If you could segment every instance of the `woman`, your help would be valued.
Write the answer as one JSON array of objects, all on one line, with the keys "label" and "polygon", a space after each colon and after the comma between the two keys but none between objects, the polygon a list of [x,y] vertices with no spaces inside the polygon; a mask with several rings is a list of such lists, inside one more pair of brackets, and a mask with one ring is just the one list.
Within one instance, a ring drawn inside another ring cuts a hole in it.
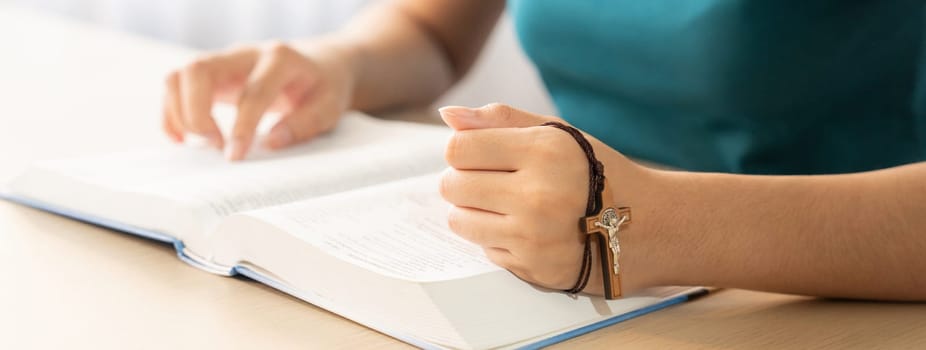
[{"label": "woman", "polygon": [[[516,0],[507,3],[525,50],[537,66],[564,120],[585,132],[615,194],[609,200],[633,207],[633,222],[620,230],[620,274],[624,293],[655,285],[708,285],[820,296],[888,300],[926,300],[926,108],[926,93],[920,85],[923,3],[915,1],[843,2],[820,0],[792,4],[740,0],[579,2]],[[336,34],[295,43],[244,47],[204,56],[169,76],[165,110],[165,132],[179,142],[187,132],[205,136],[231,160],[243,160],[254,137],[255,128],[264,111],[277,110],[285,115],[267,136],[271,149],[306,141],[334,127],[346,109],[372,111],[431,102],[467,72],[506,5],[503,1],[403,0],[373,6]],[[454,205],[448,220],[455,233],[484,247],[489,258],[526,280],[548,288],[571,289],[579,279],[585,244],[575,222],[585,214],[590,182],[588,161],[573,137],[556,128],[539,125],[559,118],[536,115],[500,104],[479,108],[447,107],[440,111],[446,123],[457,130],[446,151],[451,169],[442,177],[441,194]],[[220,134],[209,112],[214,99],[229,101],[239,106],[234,130],[227,138]],[[623,154],[693,171],[662,171],[638,165]],[[601,295],[603,274],[595,263],[585,292]]]}]

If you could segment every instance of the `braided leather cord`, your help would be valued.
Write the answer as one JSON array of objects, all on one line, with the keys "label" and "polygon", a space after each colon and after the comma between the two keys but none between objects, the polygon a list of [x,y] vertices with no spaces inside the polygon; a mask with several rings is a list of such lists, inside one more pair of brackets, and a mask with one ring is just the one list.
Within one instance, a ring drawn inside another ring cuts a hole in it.
[{"label": "braided leather cord", "polygon": [[[548,122],[541,125],[554,127],[569,133],[576,141],[588,159],[589,169],[589,182],[588,197],[585,216],[590,216],[596,214],[601,210],[602,200],[601,195],[604,188],[604,180],[605,180],[603,164],[595,157],[594,151],[592,146],[580,131],[570,126],[557,122]],[[587,285],[591,272],[592,260],[590,242],[590,237],[586,234],[583,255],[578,279],[572,288],[562,291],[572,294],[576,294],[582,291]]]}]

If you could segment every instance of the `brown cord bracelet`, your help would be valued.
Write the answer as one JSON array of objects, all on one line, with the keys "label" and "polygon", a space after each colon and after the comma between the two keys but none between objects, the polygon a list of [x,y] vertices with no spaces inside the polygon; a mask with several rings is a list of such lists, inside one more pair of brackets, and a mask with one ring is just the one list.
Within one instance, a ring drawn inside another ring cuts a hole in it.
[{"label": "brown cord bracelet", "polygon": [[608,299],[615,299],[621,296],[621,292],[619,268],[620,246],[617,234],[622,226],[630,222],[630,207],[617,207],[613,205],[610,190],[604,172],[604,166],[596,157],[592,146],[580,131],[570,126],[557,122],[548,122],[541,125],[554,127],[567,132],[574,138],[588,159],[589,169],[589,183],[588,198],[585,216],[579,219],[579,229],[585,234],[584,249],[579,276],[573,287],[562,291],[572,294],[576,294],[582,291],[587,285],[590,277],[592,264],[591,244],[593,236],[597,239],[603,279],[604,296]]},{"label": "brown cord bracelet", "polygon": [[[578,129],[558,122],[548,122],[541,125],[554,127],[562,130],[570,134],[577,142],[588,159],[589,169],[589,182],[588,197],[585,216],[590,216],[599,212],[601,207],[601,195],[604,185],[604,181],[603,164],[597,160],[591,145]],[[585,240],[584,251],[578,279],[572,288],[563,291],[572,294],[576,294],[582,291],[586,286],[590,276],[592,261],[590,242],[590,236],[585,234]]]}]

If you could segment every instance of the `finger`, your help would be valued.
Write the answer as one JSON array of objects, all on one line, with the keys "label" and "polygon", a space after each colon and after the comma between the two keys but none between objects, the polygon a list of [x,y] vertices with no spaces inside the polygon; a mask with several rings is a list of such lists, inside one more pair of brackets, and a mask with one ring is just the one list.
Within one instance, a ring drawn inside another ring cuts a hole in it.
[{"label": "finger", "polygon": [[187,130],[207,138],[212,145],[222,149],[224,143],[220,131],[215,122],[211,112],[214,95],[214,75],[215,65],[206,60],[200,60],[183,69],[180,74],[180,90],[182,121]]},{"label": "finger", "polygon": [[480,129],[456,131],[449,141],[445,153],[445,159],[451,167],[462,170],[479,170],[512,171],[519,170],[525,157],[530,151],[531,139],[526,128],[498,128],[496,129]]},{"label": "finger", "polygon": [[176,108],[174,114],[186,131],[192,132],[206,137],[214,147],[221,149],[224,143],[220,132],[211,114],[212,105],[221,95],[238,89],[242,82],[256,62],[258,51],[253,48],[236,49],[201,57],[178,73],[175,82],[168,81],[176,86],[172,91]]},{"label": "finger", "polygon": [[174,92],[170,90],[173,88],[171,80],[176,80],[176,74],[172,73],[168,76],[164,96],[164,106],[162,107],[163,119],[162,124],[164,131],[170,139],[176,143],[183,142],[183,125],[179,124],[175,118],[174,113],[173,98],[171,98]]},{"label": "finger", "polygon": [[180,143],[184,142],[182,130],[177,125],[173,124],[172,118],[169,114],[169,111],[165,108],[163,112],[163,116],[162,125],[163,130],[174,143]]},{"label": "finger", "polygon": [[440,184],[440,193],[446,201],[457,206],[479,209],[500,214],[508,214],[514,211],[518,195],[515,189],[517,185],[514,173],[486,171],[464,171],[451,168],[444,172]]},{"label": "finger", "polygon": [[325,103],[305,103],[292,112],[285,115],[272,127],[266,140],[266,146],[272,149],[278,149],[310,140],[311,139],[332,129],[336,125],[340,112],[331,110],[327,108]]},{"label": "finger", "polygon": [[283,88],[290,79],[288,73],[288,65],[294,53],[286,53],[285,49],[278,49],[260,59],[249,78],[239,98],[237,115],[226,155],[229,160],[240,160],[244,158],[253,140],[256,129],[263,115],[282,92]]},{"label": "finger", "polygon": [[539,115],[516,109],[504,104],[493,103],[479,108],[471,108],[455,106],[443,107],[439,111],[446,124],[456,130],[461,130],[493,128],[529,127],[537,126],[550,121],[557,121],[562,122],[561,118]]},{"label": "finger", "polygon": [[448,224],[451,230],[462,238],[481,246],[486,247],[506,248],[514,245],[518,240],[517,236],[513,233],[514,226],[509,219],[505,215],[469,208],[456,206],[452,206],[448,214]]},{"label": "finger", "polygon": [[261,54],[261,50],[258,47],[246,46],[244,47],[234,48],[213,55],[208,58],[209,62],[214,62],[215,70],[214,102],[220,102],[232,105],[236,105],[243,89]]}]

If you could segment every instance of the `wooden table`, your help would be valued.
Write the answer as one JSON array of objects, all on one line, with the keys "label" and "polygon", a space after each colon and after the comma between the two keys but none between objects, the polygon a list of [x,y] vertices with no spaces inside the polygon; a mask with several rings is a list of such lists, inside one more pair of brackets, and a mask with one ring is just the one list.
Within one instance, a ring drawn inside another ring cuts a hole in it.
[{"label": "wooden table", "polygon": [[[242,279],[217,277],[192,268],[177,260],[170,247],[0,201],[0,349],[41,348],[343,348],[359,349],[404,348],[404,344],[257,283]],[[187,60],[194,52],[138,38],[104,31],[54,17],[0,6],[0,183],[5,182],[29,162],[167,142],[159,133],[159,105],[164,71]],[[926,347],[926,305],[835,301],[725,289],[701,299],[572,340],[557,347],[616,348],[897,348]]]}]

